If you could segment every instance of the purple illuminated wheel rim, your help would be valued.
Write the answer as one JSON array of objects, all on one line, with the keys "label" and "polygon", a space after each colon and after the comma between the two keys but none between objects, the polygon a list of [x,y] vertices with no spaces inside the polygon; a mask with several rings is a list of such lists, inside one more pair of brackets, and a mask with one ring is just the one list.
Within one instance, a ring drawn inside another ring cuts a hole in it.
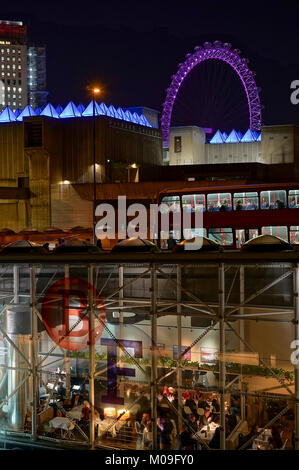
[{"label": "purple illuminated wheel rim", "polygon": [[172,80],[170,86],[167,90],[166,98],[163,107],[161,121],[162,136],[164,145],[168,145],[169,137],[169,129],[171,121],[171,117],[174,103],[179,89],[186,77],[194,67],[204,61],[213,59],[223,61],[232,67],[238,75],[243,85],[247,98],[249,113],[249,126],[251,130],[259,131],[261,128],[261,106],[258,88],[255,81],[254,74],[248,67],[248,60],[240,57],[240,51],[232,48],[231,44],[216,41],[213,43],[205,42],[203,46],[197,46],[194,53],[186,55],[186,61],[180,64],[177,73],[172,76]]}]

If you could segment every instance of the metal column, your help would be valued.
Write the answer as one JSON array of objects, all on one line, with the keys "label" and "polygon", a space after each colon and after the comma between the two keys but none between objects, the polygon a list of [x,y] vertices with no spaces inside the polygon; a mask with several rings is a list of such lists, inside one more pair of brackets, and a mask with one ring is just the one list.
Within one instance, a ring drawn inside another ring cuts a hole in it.
[{"label": "metal column", "polygon": [[[124,325],[123,318],[124,320],[123,308],[124,288],[123,290],[124,280],[124,269],[122,265],[119,265],[119,289],[120,287],[119,294],[119,337],[120,341],[123,341],[124,337]],[[122,375],[120,378],[120,396],[124,398],[124,378]],[[119,355],[120,359],[120,367],[123,367],[122,357],[124,352],[120,349]]]},{"label": "metal column", "polygon": [[[181,283],[182,279],[181,272],[181,265],[177,265],[177,327],[178,349],[178,358],[180,357],[182,349],[182,335],[181,308]],[[182,431],[182,416],[180,411],[182,408],[182,369],[178,360],[177,367],[177,377],[178,399],[178,412],[179,410],[178,419],[178,432],[181,433]]]},{"label": "metal column", "polygon": [[89,397],[90,409],[89,432],[89,443],[92,450],[94,448],[95,440],[95,400],[94,385],[95,363],[95,339],[94,335],[95,323],[94,309],[93,272],[93,266],[89,264],[88,269],[88,276],[89,290],[88,294],[89,304]]},{"label": "metal column", "polygon": [[[64,360],[66,376],[66,400],[70,400],[71,396],[71,387],[70,368],[70,358],[66,355],[68,354],[67,350],[64,350]],[[67,292],[70,288],[70,284],[69,277],[70,279],[69,265],[65,265],[65,288]]]},{"label": "metal column", "polygon": [[[245,293],[244,288],[245,284],[244,283],[244,267],[242,264],[240,267],[240,304],[243,304],[245,299]],[[245,332],[244,327],[244,320],[242,319],[240,320],[239,321],[239,333],[241,338],[244,339]],[[240,338],[239,343],[239,348],[240,352],[244,352],[244,349],[245,351],[243,340],[242,342]],[[244,308],[240,307],[239,312],[240,316],[244,314]]]},{"label": "metal column", "polygon": [[[299,342],[299,265],[296,263],[294,270],[294,310],[295,314],[294,323],[295,328],[294,335],[295,341]],[[294,363],[295,385],[295,401],[296,399],[295,406],[295,450],[299,450],[299,365],[298,361]],[[296,349],[298,343],[296,344]]]},{"label": "metal column", "polygon": [[38,395],[38,374],[37,370],[38,364],[38,320],[36,312],[36,285],[35,266],[30,266],[30,277],[31,311],[31,340],[32,362],[32,436],[33,440],[37,440],[37,417]]},{"label": "metal column", "polygon": [[[244,267],[242,264],[240,267],[240,304],[243,304],[245,300],[245,286]],[[243,341],[245,338],[245,322],[242,318],[239,322],[239,335],[240,333],[239,348],[240,352],[245,352],[245,346]],[[240,400],[241,408],[241,419],[242,421],[246,419],[246,402],[245,404],[246,399],[245,394],[241,394]],[[242,374],[239,383],[240,390],[244,391],[246,388],[246,384],[243,383],[242,378]],[[240,307],[239,312],[240,316],[244,314],[244,308]]]},{"label": "metal column", "polygon": [[224,263],[220,263],[218,270],[218,285],[219,307],[219,344],[220,348],[219,353],[219,377],[220,399],[220,449],[225,450],[225,394],[226,371],[224,353],[225,355],[225,322],[224,318],[225,308],[225,278]]},{"label": "metal column", "polygon": [[157,450],[158,446],[157,437],[157,308],[156,304],[157,298],[157,279],[156,268],[154,264],[151,268],[151,351],[152,355],[151,360],[151,414],[152,430],[153,450]]}]

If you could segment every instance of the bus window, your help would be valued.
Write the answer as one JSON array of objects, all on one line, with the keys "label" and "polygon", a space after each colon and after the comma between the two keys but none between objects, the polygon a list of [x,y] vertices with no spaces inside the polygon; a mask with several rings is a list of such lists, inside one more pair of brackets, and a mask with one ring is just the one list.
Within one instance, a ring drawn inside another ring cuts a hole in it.
[{"label": "bus window", "polygon": [[[178,196],[166,196],[162,198],[161,204],[167,205],[169,209],[170,210],[174,212],[179,212],[180,210],[180,197]],[[164,213],[164,211],[161,211],[161,213]]]},{"label": "bus window", "polygon": [[208,231],[208,237],[212,240],[217,242],[222,245],[226,246],[234,244],[233,243],[233,232],[232,228],[210,228]]},{"label": "bus window", "polygon": [[180,232],[171,230],[169,232],[163,231],[160,232],[160,248],[163,249],[172,249],[173,245],[179,243],[180,241]]},{"label": "bus window", "polygon": [[266,227],[262,227],[262,235],[271,235],[276,236],[288,242],[288,228],[285,226],[264,226]]},{"label": "bus window", "polygon": [[293,244],[299,244],[299,226],[291,226],[290,229],[290,243]]},{"label": "bus window", "polygon": [[202,237],[202,236],[206,237],[207,235],[207,230],[204,228],[191,228],[187,229],[184,229],[183,233],[184,239],[190,239],[194,237]]},{"label": "bus window", "polygon": [[289,191],[288,202],[289,208],[299,208],[299,190],[291,190]]},{"label": "bus window", "polygon": [[258,229],[237,229],[236,232],[236,247],[239,248],[248,240],[249,240],[258,236]]},{"label": "bus window", "polygon": [[207,197],[207,207],[208,211],[230,211],[232,208],[231,198],[231,194],[229,193],[217,193],[213,194],[208,194]]},{"label": "bus window", "polygon": [[234,210],[255,210],[259,208],[258,193],[256,192],[247,192],[245,193],[234,193],[233,198],[234,206]]},{"label": "bus window", "polygon": [[265,191],[261,192],[260,196],[261,200],[260,201],[261,209],[284,209],[286,206],[286,191],[284,190],[278,190],[276,191]]},{"label": "bus window", "polygon": [[205,211],[205,195],[203,194],[196,194],[192,195],[183,195],[182,198],[182,207],[184,212],[196,212],[201,210]]}]

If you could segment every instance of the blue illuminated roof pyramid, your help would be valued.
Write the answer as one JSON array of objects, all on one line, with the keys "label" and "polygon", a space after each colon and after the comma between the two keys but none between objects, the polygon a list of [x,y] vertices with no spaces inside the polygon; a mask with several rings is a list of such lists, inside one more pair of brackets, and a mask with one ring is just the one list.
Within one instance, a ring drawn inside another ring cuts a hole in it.
[{"label": "blue illuminated roof pyramid", "polygon": [[238,133],[234,130],[233,129],[227,138],[225,142],[226,143],[238,143],[240,140]]},{"label": "blue illuminated roof pyramid", "polygon": [[9,106],[6,106],[6,107],[2,112],[0,115],[0,122],[9,122],[16,121],[16,119],[15,115],[12,110],[11,110]]},{"label": "blue illuminated roof pyramid", "polygon": [[60,118],[81,117],[81,114],[75,104],[74,104],[71,100],[60,114]]},{"label": "blue illuminated roof pyramid", "polygon": [[112,105],[110,105],[108,109],[111,114],[111,116],[115,118],[119,118],[119,116],[114,106]]},{"label": "blue illuminated roof pyramid", "polygon": [[120,117],[120,119],[125,120],[125,114],[122,108],[119,107],[117,110],[117,112]]},{"label": "blue illuminated roof pyramid", "polygon": [[125,119],[130,122],[134,122],[133,119],[133,117],[130,111],[126,110],[128,111],[125,111]]},{"label": "blue illuminated roof pyramid", "polygon": [[59,118],[59,116],[57,112],[51,103],[48,103],[47,105],[40,114],[44,116],[54,117],[55,118]]},{"label": "blue illuminated roof pyramid", "polygon": [[22,121],[24,117],[32,116],[36,116],[36,114],[32,107],[29,105],[27,105],[22,111],[17,118],[18,121]]},{"label": "blue illuminated roof pyramid", "polygon": [[109,111],[108,108],[104,102],[103,101],[100,105],[100,108],[103,115],[109,115]]},{"label": "blue illuminated roof pyramid", "polygon": [[[90,101],[90,102],[82,114],[82,116],[93,116],[93,101]],[[100,107],[96,101],[95,104],[95,115],[102,115],[103,113],[100,108]]]},{"label": "blue illuminated roof pyramid", "polygon": [[241,140],[241,142],[245,143],[254,142],[256,139],[251,129],[248,129],[244,135]]},{"label": "blue illuminated roof pyramid", "polygon": [[210,141],[210,143],[215,144],[219,144],[224,142],[223,137],[223,136],[220,130],[217,130],[217,131],[213,137]]},{"label": "blue illuminated roof pyramid", "polygon": [[35,114],[36,116],[40,115],[42,110],[40,109],[42,108],[38,107],[35,109]]}]

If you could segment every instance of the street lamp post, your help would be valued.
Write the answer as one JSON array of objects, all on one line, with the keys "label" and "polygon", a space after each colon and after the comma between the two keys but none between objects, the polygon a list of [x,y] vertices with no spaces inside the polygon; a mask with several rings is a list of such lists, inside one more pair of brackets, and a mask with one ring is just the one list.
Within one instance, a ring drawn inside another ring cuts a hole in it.
[{"label": "street lamp post", "polygon": [[97,244],[96,229],[96,213],[95,215],[96,209],[96,162],[96,132],[95,117],[96,113],[95,102],[95,98],[96,94],[100,93],[100,89],[95,87],[93,89],[92,87],[93,105],[93,242],[95,246]]}]

